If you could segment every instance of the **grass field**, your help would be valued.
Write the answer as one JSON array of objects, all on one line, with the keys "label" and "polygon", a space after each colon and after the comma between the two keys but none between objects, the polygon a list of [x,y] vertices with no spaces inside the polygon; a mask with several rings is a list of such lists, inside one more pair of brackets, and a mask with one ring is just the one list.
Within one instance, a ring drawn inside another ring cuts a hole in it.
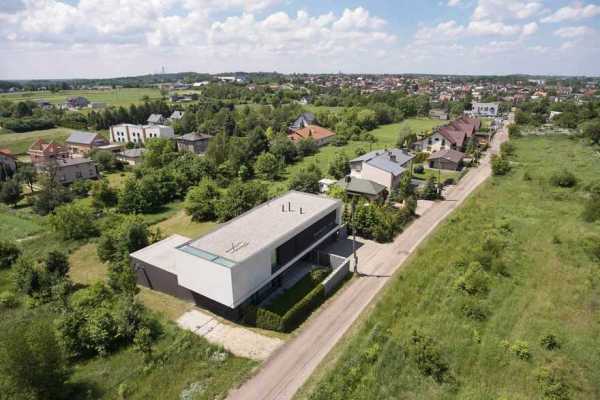
[{"label": "grass field", "polygon": [[11,209],[5,206],[0,206],[0,232],[2,232],[1,236],[15,240],[21,239],[35,235],[39,233],[44,229],[41,224],[41,218]]},{"label": "grass field", "polygon": [[0,94],[0,100],[20,101],[31,100],[38,100],[42,99],[54,104],[60,104],[65,102],[67,98],[77,96],[82,96],[93,102],[103,102],[108,105],[119,106],[128,106],[131,104],[137,104],[142,103],[142,99],[145,95],[152,99],[158,99],[161,97],[159,88],[122,88],[124,89],[102,90],[67,90],[54,93],[47,91],[24,92]]},{"label": "grass field", "polygon": [[[363,318],[353,334],[338,346],[329,360],[317,373],[297,398],[314,400],[361,399],[600,399],[600,326],[599,322],[600,282],[599,256],[600,224],[585,223],[581,218],[585,184],[598,179],[600,160],[591,148],[565,137],[516,139],[513,170],[508,176],[492,178],[443,224],[409,261],[405,269],[387,286],[375,308]],[[557,188],[549,184],[550,175],[565,166],[580,179],[577,188]],[[466,267],[477,258],[485,267]],[[551,349],[549,335],[553,335],[558,345]]]},{"label": "grass field", "polygon": [[0,134],[0,148],[7,148],[14,154],[25,154],[30,146],[36,139],[41,138],[47,141],[53,140],[59,143],[64,143],[65,141],[73,130],[65,128],[55,128],[51,129],[19,133],[8,133]]}]

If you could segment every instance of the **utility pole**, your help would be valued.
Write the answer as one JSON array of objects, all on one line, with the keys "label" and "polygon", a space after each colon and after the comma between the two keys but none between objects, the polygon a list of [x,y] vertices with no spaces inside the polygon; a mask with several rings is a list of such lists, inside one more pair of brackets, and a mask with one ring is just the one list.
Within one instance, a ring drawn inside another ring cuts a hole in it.
[{"label": "utility pole", "polygon": [[355,205],[355,199],[353,196],[351,204],[351,215],[350,219],[352,228],[352,249],[354,261],[354,273],[358,273],[358,258],[356,252],[356,231],[354,223]]}]

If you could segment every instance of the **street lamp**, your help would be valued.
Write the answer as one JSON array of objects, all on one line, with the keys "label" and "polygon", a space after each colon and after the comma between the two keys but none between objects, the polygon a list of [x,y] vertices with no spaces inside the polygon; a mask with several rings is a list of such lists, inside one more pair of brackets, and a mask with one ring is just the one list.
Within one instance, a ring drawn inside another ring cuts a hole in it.
[{"label": "street lamp", "polygon": [[351,212],[350,221],[352,229],[352,249],[354,261],[354,273],[358,273],[358,258],[356,252],[356,230],[354,222],[355,206],[355,197],[353,196],[351,204]]}]

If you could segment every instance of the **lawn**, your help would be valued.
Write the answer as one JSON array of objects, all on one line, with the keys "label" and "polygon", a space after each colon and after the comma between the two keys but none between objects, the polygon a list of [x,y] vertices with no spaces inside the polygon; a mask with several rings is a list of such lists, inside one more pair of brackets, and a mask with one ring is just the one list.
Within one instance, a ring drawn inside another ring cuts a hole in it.
[{"label": "lawn", "polygon": [[54,129],[31,131],[32,132],[14,133],[4,133],[0,134],[0,148],[7,148],[14,154],[24,154],[37,138],[42,138],[47,141],[53,140],[59,143],[64,143],[72,131],[71,129],[63,128],[52,128]]},{"label": "lawn", "polygon": [[[374,309],[364,316],[354,332],[334,350],[334,356],[316,372],[322,378],[311,381],[298,398],[337,400],[342,399],[600,399],[600,327],[598,316],[600,296],[600,271],[598,263],[600,224],[584,223],[581,217],[585,185],[598,178],[600,160],[590,147],[564,137],[530,138],[514,139],[516,150],[512,171],[508,176],[491,178],[453,214],[411,258],[406,266],[387,286]],[[565,166],[580,179],[577,188],[557,188],[549,184],[550,175]],[[470,276],[466,266],[476,258],[489,266]],[[541,340],[553,334],[559,345],[551,350]],[[484,260],[492,254],[500,254],[491,265]]]},{"label": "lawn", "polygon": [[127,107],[131,104],[138,104],[142,103],[142,99],[145,95],[152,99],[158,99],[161,97],[159,88],[121,88],[123,89],[103,90],[69,90],[53,93],[49,91],[21,92],[16,93],[0,94],[0,100],[20,101],[31,100],[38,100],[42,99],[48,101],[53,104],[60,104],[65,102],[67,98],[77,96],[82,96],[93,102],[102,102],[114,106],[123,106]]},{"label": "lawn", "polygon": [[28,214],[25,212],[17,211],[4,206],[0,206],[0,232],[2,232],[2,236],[9,238],[12,240],[17,239],[21,239],[35,235],[43,231],[43,227],[41,225],[41,218]]},{"label": "lawn", "polygon": [[448,179],[453,179],[455,182],[459,180],[461,172],[457,171],[445,170],[434,169],[426,167],[424,168],[424,172],[420,174],[414,171],[414,167],[422,164],[415,164],[413,167],[413,176],[415,179],[426,180],[433,176],[442,183]]}]

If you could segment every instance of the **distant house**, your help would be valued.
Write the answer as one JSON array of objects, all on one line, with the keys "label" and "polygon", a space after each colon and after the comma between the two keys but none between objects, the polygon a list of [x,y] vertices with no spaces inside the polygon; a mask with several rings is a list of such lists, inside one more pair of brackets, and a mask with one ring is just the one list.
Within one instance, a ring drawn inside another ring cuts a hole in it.
[{"label": "distant house", "polygon": [[177,121],[182,119],[185,113],[183,111],[175,110],[168,119],[171,122]]},{"label": "distant house", "polygon": [[330,142],[336,135],[336,133],[325,128],[315,125],[308,125],[302,128],[294,130],[290,130],[288,134],[288,138],[292,141],[296,143],[304,139],[313,139],[318,146],[322,146]]},{"label": "distant house", "polygon": [[95,162],[88,158],[60,158],[44,163],[40,163],[35,166],[37,172],[41,174],[50,174],[57,183],[66,184],[70,184],[81,179],[97,179],[99,175]]},{"label": "distant house", "polygon": [[67,148],[56,143],[52,141],[47,143],[42,139],[40,138],[33,143],[28,150],[31,161],[33,165],[46,163],[53,160],[64,159],[69,158],[69,152]]},{"label": "distant house", "polygon": [[81,96],[78,96],[74,97],[69,97],[64,105],[65,108],[70,109],[79,109],[87,107],[90,103],[90,101],[86,98]]},{"label": "distant house", "polygon": [[453,121],[446,125],[437,128],[435,132],[430,136],[417,141],[413,144],[413,148],[417,151],[427,152],[431,153],[450,148],[451,149],[462,151],[480,128],[480,120],[477,118],[471,118],[464,116]]},{"label": "distant house", "polygon": [[16,171],[17,168],[16,163],[16,158],[12,154],[10,150],[6,149],[0,148],[0,182],[4,181],[12,177]]},{"label": "distant house", "polygon": [[310,112],[306,112],[302,114],[290,125],[289,130],[291,131],[295,131],[312,125],[316,125],[318,123],[314,114]]},{"label": "distant house", "polygon": [[148,117],[147,122],[150,125],[163,125],[168,122],[167,121],[165,117],[163,115],[159,114],[152,114]]},{"label": "distant house", "polygon": [[53,108],[53,106],[50,102],[46,100],[40,99],[41,100],[36,100],[37,106],[45,110],[48,110]]},{"label": "distant house", "polygon": [[207,150],[209,141],[213,137],[207,134],[192,132],[177,138],[177,145],[178,151],[185,151],[200,155],[205,154]]},{"label": "distant house", "polygon": [[320,180],[319,181],[319,189],[320,193],[327,193],[332,185],[336,184],[337,181],[336,181],[332,179],[324,178]]},{"label": "distant house", "polygon": [[378,201],[383,201],[387,198],[388,192],[386,186],[370,180],[358,178],[350,175],[337,181],[336,185],[344,189],[347,195],[351,196],[364,197],[371,201],[377,202]]},{"label": "distant house", "polygon": [[77,131],[73,131],[66,141],[66,145],[71,154],[78,155],[87,155],[93,150],[100,147],[108,144],[108,142],[101,136],[97,133]]},{"label": "distant house", "polygon": [[163,125],[144,125],[122,124],[112,126],[109,128],[110,138],[110,143],[117,143],[121,144],[132,143],[138,145],[143,145],[148,139],[159,138],[174,138],[174,131],[171,127]]},{"label": "distant house", "polygon": [[137,148],[133,149],[128,149],[124,150],[118,154],[117,154],[116,158],[121,161],[130,165],[134,166],[139,164],[142,162],[143,156],[145,149],[141,148]]},{"label": "distant house", "polygon": [[429,115],[430,118],[441,120],[448,120],[448,112],[447,112],[443,110],[430,110]]},{"label": "distant house", "polygon": [[88,106],[88,108],[95,109],[101,109],[106,107],[106,103],[102,102],[90,102]]},{"label": "distant house", "polygon": [[450,149],[446,149],[434,153],[429,156],[428,161],[430,168],[450,170],[460,170],[462,167],[463,161],[465,154],[461,152],[454,150]]},{"label": "distant house", "polygon": [[495,117],[498,115],[499,103],[485,103],[473,102],[471,113],[476,116]]},{"label": "distant house", "polygon": [[350,176],[356,178],[372,181],[385,187],[390,192],[394,190],[398,185],[403,174],[410,170],[414,155],[402,149],[391,149],[389,150],[379,150],[370,152],[354,159],[350,161],[351,172]]}]

